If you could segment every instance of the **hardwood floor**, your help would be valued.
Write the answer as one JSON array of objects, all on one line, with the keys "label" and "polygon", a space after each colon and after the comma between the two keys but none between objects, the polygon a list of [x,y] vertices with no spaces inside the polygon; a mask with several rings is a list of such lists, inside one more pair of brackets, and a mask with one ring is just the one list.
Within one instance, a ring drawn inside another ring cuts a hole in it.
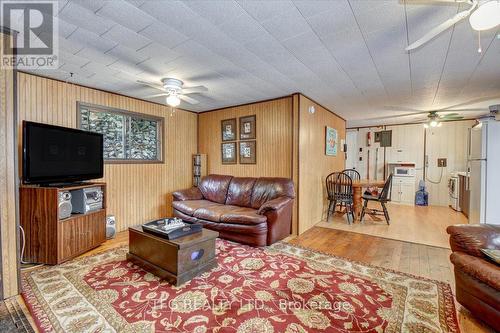
[{"label": "hardwood floor", "polygon": [[[339,230],[318,227],[314,227],[297,237],[291,237],[285,241],[296,245],[366,263],[416,275],[447,282],[454,288],[454,282],[453,267],[449,260],[450,250],[448,249],[412,243]],[[469,312],[457,304],[458,315],[462,333],[493,332],[491,329],[474,319]],[[83,255],[88,256],[116,247],[128,244],[128,232],[117,233],[117,238],[108,241],[99,247]],[[24,307],[23,299],[19,295],[18,300]],[[31,322],[31,317],[24,306],[27,317]]]},{"label": "hardwood floor", "polygon": [[[350,225],[347,223],[346,216],[338,213],[336,214],[327,221],[323,221],[317,224],[317,226],[359,233],[386,238],[440,247],[449,248],[448,236],[446,232],[446,227],[455,224],[468,224],[467,218],[461,213],[455,211],[448,207],[436,206],[428,206],[424,207],[393,204],[388,204],[388,208],[391,219],[390,225],[387,225],[383,216],[370,216],[367,214],[363,223],[357,222]],[[368,206],[380,209],[376,203],[372,202]]]}]

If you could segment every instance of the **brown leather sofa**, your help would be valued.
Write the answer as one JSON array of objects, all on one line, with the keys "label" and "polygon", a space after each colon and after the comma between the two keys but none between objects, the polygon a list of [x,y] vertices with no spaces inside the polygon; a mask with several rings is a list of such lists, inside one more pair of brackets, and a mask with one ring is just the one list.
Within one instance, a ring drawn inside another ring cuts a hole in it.
[{"label": "brown leather sofa", "polygon": [[477,317],[489,325],[497,331],[500,331],[500,267],[487,259],[480,249],[500,249],[500,226],[486,225],[456,225],[447,227],[447,233],[450,234],[450,244],[453,252],[450,257],[451,261],[454,265],[455,278],[456,282],[456,295],[457,301]]},{"label": "brown leather sofa", "polygon": [[237,242],[255,246],[261,246],[270,245],[290,235],[292,220],[292,209],[295,192],[292,180],[285,178],[243,178],[219,175],[210,175],[202,179],[199,186],[173,193],[174,200],[172,204],[175,216],[184,220],[203,224],[206,228],[218,231],[221,237]]},{"label": "brown leather sofa", "polygon": [[292,209],[295,193],[293,182],[289,179],[283,178],[242,178],[223,175],[210,175],[203,178],[199,186],[173,193],[173,200],[174,215],[187,221],[201,223],[207,228],[218,231],[222,238],[254,246],[261,246],[270,245],[288,236],[291,230]]}]

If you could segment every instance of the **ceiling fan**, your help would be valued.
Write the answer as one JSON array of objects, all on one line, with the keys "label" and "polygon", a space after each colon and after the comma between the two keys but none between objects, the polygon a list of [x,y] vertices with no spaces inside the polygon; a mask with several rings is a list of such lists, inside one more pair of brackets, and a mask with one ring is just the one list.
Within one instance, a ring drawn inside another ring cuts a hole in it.
[{"label": "ceiling fan", "polygon": [[430,111],[428,115],[427,116],[427,122],[423,123],[425,128],[434,127],[441,127],[442,125],[442,121],[456,120],[460,120],[464,118],[465,117],[461,116],[457,113],[450,113],[442,115],[438,114],[438,111]]},{"label": "ceiling fan", "polygon": [[416,49],[428,42],[464,19],[469,17],[469,22],[472,28],[478,32],[488,30],[500,25],[500,0],[490,0],[480,5],[478,0],[430,0],[431,3],[470,4],[469,8],[456,14],[456,15],[430,30],[429,32],[419,39],[408,46],[404,49],[408,51]]},{"label": "ceiling fan", "polygon": [[146,98],[152,98],[162,96],[166,96],[166,103],[173,107],[177,107],[180,103],[181,100],[190,104],[194,105],[199,104],[199,101],[192,97],[188,96],[188,95],[196,93],[204,92],[208,91],[208,88],[202,85],[198,86],[188,87],[183,87],[183,81],[173,78],[163,78],[160,84],[139,80],[136,82],[162,91],[162,93],[146,96]]}]

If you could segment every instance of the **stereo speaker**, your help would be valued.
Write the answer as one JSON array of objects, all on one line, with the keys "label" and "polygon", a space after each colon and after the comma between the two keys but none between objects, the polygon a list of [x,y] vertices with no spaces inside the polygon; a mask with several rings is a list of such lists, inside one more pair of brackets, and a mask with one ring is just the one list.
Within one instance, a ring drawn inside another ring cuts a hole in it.
[{"label": "stereo speaker", "polygon": [[115,216],[113,215],[108,215],[106,218],[106,238],[108,239],[115,238],[116,232]]},{"label": "stereo speaker", "polygon": [[70,217],[72,212],[71,194],[68,190],[63,192],[59,192],[58,195],[58,211],[59,219],[64,219]]}]

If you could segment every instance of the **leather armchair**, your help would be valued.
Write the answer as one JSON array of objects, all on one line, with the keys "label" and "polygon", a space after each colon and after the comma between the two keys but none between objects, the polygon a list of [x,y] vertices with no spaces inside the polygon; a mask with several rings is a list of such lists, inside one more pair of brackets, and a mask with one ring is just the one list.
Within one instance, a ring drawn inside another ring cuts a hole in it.
[{"label": "leather armchair", "polygon": [[488,260],[480,249],[500,249],[500,226],[490,225],[456,225],[447,227],[447,233],[450,234],[450,243],[452,251],[450,259],[454,266],[456,286],[456,295],[457,301],[477,317],[482,320],[496,330],[500,332],[500,266]]},{"label": "leather armchair", "polygon": [[174,215],[187,221],[203,224],[207,228],[218,231],[220,237],[254,246],[262,246],[269,245],[286,237],[290,234],[294,198],[295,194],[293,183],[290,179],[282,178],[249,178],[218,175],[210,175],[203,178],[198,188],[194,188],[173,192],[173,200]]}]

